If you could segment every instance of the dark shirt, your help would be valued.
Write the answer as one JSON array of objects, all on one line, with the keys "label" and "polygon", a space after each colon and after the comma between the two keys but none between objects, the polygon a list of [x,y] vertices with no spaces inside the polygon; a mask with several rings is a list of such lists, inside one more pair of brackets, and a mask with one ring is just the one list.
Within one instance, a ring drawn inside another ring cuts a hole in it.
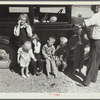
[{"label": "dark shirt", "polygon": [[29,40],[29,38],[27,34],[26,28],[20,28],[20,34],[18,38],[18,46],[21,47],[24,43],[25,41]]},{"label": "dark shirt", "polygon": [[69,49],[67,45],[65,46],[58,45],[56,50],[55,55],[59,57],[62,55],[64,56],[62,57],[65,62],[66,62],[69,56]]}]

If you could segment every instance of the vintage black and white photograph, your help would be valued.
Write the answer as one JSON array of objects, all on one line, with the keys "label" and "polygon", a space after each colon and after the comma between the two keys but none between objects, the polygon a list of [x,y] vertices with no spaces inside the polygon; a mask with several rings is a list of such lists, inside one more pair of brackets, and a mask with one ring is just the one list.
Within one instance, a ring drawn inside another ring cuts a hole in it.
[{"label": "vintage black and white photograph", "polygon": [[100,4],[90,4],[86,5],[82,4],[58,4],[60,5],[54,4],[34,4],[33,2],[30,4],[0,4],[0,93],[47,93],[52,96],[60,96],[59,92],[60,93],[100,93]]}]

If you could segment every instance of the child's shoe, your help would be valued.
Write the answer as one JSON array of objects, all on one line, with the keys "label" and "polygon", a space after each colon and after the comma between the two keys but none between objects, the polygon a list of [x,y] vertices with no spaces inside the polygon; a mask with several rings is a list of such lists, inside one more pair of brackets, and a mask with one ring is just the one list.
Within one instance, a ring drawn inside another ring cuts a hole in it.
[{"label": "child's shoe", "polygon": [[26,78],[26,76],[24,74],[20,76],[24,77],[22,78]]},{"label": "child's shoe", "polygon": [[43,69],[42,71],[36,73],[37,76],[41,75],[43,73]]},{"label": "child's shoe", "polygon": [[28,77],[30,77],[30,75],[28,74],[25,75]]}]

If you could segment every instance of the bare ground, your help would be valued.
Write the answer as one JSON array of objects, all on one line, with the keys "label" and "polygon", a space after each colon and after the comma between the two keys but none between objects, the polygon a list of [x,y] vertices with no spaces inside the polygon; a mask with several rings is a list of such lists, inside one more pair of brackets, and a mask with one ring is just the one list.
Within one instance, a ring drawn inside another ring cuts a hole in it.
[{"label": "bare ground", "polygon": [[30,74],[30,77],[26,79],[22,78],[18,73],[14,72],[12,72],[8,69],[0,69],[0,92],[3,93],[1,92],[8,93],[10,92],[15,93],[27,93],[25,92],[32,93],[99,93],[100,91],[100,72],[99,70],[97,82],[95,83],[91,83],[89,86],[85,87],[81,87],[77,85],[80,83],[81,83],[84,77],[86,69],[85,66],[84,66],[82,71],[84,75],[80,75],[77,71],[77,75],[75,76],[74,77],[71,73],[71,70],[65,70],[65,72],[64,73],[60,72],[58,72],[58,78],[53,78],[55,77],[51,75],[50,79],[47,79],[46,75],[44,73],[39,76],[33,75]]}]

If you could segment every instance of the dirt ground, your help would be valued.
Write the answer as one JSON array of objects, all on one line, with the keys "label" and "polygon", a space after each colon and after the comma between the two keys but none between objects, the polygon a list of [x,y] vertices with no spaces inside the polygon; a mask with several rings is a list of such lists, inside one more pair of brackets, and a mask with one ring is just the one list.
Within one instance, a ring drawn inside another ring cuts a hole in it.
[{"label": "dirt ground", "polygon": [[27,93],[25,92],[32,93],[99,93],[100,91],[100,72],[99,70],[97,82],[95,83],[91,83],[89,86],[85,87],[81,87],[77,85],[82,82],[84,76],[85,75],[86,67],[84,66],[82,70],[82,71],[84,75],[80,75],[78,72],[76,74],[78,75],[74,76],[71,73],[71,72],[70,68],[64,71],[66,72],[63,73],[59,71],[58,73],[58,77],[57,78],[53,78],[55,77],[51,75],[50,79],[47,79],[46,75],[44,73],[39,76],[33,75],[30,74],[30,77],[26,79],[22,78],[17,72],[12,72],[8,69],[0,69],[0,93],[10,93],[8,92],[17,93]]}]

